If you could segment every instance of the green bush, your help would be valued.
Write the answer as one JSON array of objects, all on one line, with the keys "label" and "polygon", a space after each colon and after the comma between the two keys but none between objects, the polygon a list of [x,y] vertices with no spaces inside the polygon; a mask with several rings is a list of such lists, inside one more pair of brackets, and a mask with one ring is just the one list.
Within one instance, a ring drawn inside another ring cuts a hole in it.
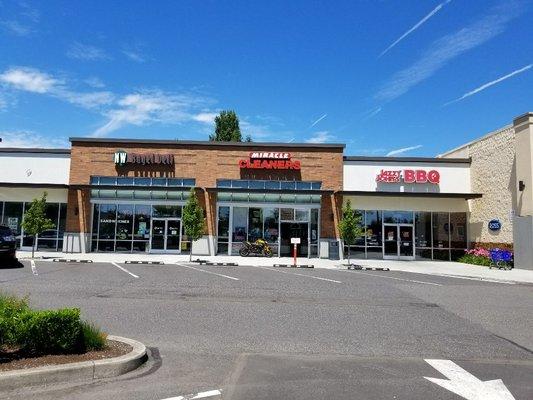
[{"label": "green bush", "polygon": [[459,262],[476,265],[486,266],[490,266],[491,262],[489,258],[481,256],[479,256],[471,254],[465,254],[457,260]]},{"label": "green bush", "polygon": [[28,311],[21,314],[16,318],[16,330],[17,334],[16,341],[23,352],[34,355],[58,354],[81,353],[85,351],[83,339],[83,334],[80,322],[80,309],[61,309],[52,311]]},{"label": "green bush", "polygon": [[88,351],[97,350],[102,350],[106,345],[107,335],[101,332],[99,328],[92,324],[82,320],[81,325],[85,349]]},{"label": "green bush", "polygon": [[23,313],[29,311],[26,298],[20,299],[16,297],[0,293],[0,346],[16,344],[17,329],[16,331],[17,323],[17,317]]}]

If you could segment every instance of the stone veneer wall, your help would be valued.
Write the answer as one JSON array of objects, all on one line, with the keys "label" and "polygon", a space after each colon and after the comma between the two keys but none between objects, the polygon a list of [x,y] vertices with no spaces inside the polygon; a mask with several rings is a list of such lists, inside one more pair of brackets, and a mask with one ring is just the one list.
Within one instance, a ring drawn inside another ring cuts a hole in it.
[{"label": "stone veneer wall", "polygon": [[[474,245],[484,245],[490,247],[496,247],[501,244],[508,248],[513,242],[513,231],[511,213],[514,208],[515,202],[515,134],[512,126],[507,126],[466,145],[443,155],[443,157],[471,157],[471,189],[473,193],[483,193],[483,198],[470,200],[469,235],[469,241]],[[488,222],[492,219],[498,219],[502,224],[502,229],[497,232],[493,232],[488,229]]]}]

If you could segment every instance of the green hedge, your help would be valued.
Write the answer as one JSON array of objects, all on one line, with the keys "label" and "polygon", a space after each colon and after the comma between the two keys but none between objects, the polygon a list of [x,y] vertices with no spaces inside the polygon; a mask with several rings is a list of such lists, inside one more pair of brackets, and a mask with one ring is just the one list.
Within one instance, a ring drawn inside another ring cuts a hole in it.
[{"label": "green hedge", "polygon": [[35,311],[29,308],[26,300],[0,294],[0,347],[7,346],[18,348],[22,353],[34,356],[50,354],[70,354],[103,349],[106,345],[106,335],[93,325],[80,320],[80,310],[76,308],[68,308],[56,310]]},{"label": "green hedge", "polygon": [[21,348],[24,353],[36,355],[53,354],[58,354],[81,353],[85,351],[84,343],[80,321],[80,309],[61,309],[52,311],[30,311],[20,314],[17,319],[18,327],[17,329],[18,333],[17,343]]}]

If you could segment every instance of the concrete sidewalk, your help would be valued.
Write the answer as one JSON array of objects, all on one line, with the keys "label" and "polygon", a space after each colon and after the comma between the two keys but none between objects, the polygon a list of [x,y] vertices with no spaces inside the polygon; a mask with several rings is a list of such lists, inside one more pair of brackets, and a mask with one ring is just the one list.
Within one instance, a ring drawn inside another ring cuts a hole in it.
[{"label": "concrete sidewalk", "polygon": [[[386,267],[393,271],[399,271],[440,276],[459,277],[483,280],[502,281],[525,283],[533,283],[533,270],[515,269],[508,271],[454,262],[436,261],[407,261],[385,260],[366,260],[354,259],[352,263],[370,267]],[[75,254],[58,252],[35,252],[35,258],[45,260],[59,259],[90,260],[94,262],[107,262],[124,263],[128,261],[158,261],[168,264],[189,262],[189,255],[156,254],[98,253]],[[274,264],[292,264],[294,259],[286,257],[282,258],[244,257],[234,256],[192,256],[193,261],[197,259],[223,263],[230,262],[245,265],[272,266]],[[311,258],[298,258],[298,264],[312,264],[316,268],[336,269],[345,268],[346,261]],[[17,251],[17,257],[22,260],[31,258],[31,252]]]}]

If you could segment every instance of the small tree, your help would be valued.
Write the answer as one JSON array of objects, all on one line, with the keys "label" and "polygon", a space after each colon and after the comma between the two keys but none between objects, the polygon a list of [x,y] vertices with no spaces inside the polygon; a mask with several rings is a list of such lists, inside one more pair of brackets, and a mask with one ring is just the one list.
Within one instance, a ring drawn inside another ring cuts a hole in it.
[{"label": "small tree", "polygon": [[346,245],[348,246],[348,265],[350,262],[350,254],[351,256],[350,246],[354,244],[357,238],[364,235],[364,230],[361,224],[361,215],[352,209],[350,200],[348,200],[342,212],[342,218],[340,222],[339,226],[341,237]]},{"label": "small tree", "polygon": [[196,193],[194,188],[191,188],[190,195],[188,200],[186,204],[183,208],[183,214],[182,219],[184,226],[185,233],[188,235],[191,240],[190,262],[192,259],[192,242],[198,240],[203,236],[204,228],[204,210],[200,207]]},{"label": "small tree", "polygon": [[37,241],[37,236],[47,230],[55,227],[55,225],[50,219],[46,217],[46,200],[47,194],[45,191],[41,198],[37,198],[32,201],[30,208],[26,211],[21,225],[25,233],[33,237],[32,254],[32,258],[34,257],[34,253]]},{"label": "small tree", "polygon": [[215,131],[213,135],[210,135],[210,141],[242,142],[242,137],[239,124],[239,120],[235,112],[231,110],[222,110],[219,115],[215,117]]}]

